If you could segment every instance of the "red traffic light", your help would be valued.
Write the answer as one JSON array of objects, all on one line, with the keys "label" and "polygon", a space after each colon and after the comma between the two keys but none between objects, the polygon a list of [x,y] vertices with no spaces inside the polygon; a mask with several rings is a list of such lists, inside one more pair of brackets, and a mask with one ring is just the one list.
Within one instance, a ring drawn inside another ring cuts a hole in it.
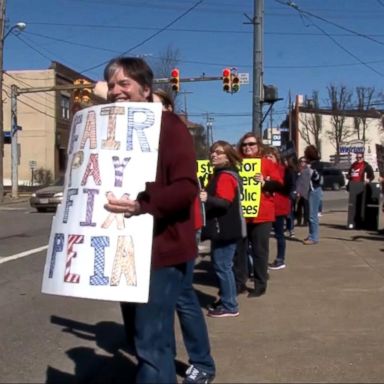
[{"label": "red traffic light", "polygon": [[225,68],[222,72],[222,76],[223,90],[226,92],[231,92],[231,71],[229,68]]},{"label": "red traffic light", "polygon": [[175,68],[171,70],[171,79],[170,77],[171,88],[173,91],[178,92],[180,87],[180,74],[179,69]]},{"label": "red traffic light", "polygon": [[231,73],[230,69],[226,68],[225,68],[222,73],[223,75],[223,77],[229,77]]}]

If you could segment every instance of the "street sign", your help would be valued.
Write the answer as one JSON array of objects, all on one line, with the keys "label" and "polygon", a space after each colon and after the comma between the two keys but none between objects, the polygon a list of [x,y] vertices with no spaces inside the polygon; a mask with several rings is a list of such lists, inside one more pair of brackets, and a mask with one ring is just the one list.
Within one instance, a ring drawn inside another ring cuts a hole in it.
[{"label": "street sign", "polygon": [[29,160],[29,165],[30,169],[35,169],[37,165],[37,161],[33,160],[31,160],[30,162]]},{"label": "street sign", "polygon": [[239,80],[240,84],[249,84],[249,73],[238,73]]}]

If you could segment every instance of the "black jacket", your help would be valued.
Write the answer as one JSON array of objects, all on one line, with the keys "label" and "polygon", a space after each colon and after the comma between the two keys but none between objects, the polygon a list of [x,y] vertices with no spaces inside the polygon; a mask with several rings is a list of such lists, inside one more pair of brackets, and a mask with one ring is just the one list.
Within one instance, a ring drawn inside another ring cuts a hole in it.
[{"label": "black jacket", "polygon": [[[222,168],[214,171],[213,176],[208,184],[206,189],[208,194],[207,202],[205,203],[206,215],[206,225],[203,227],[201,235],[201,240],[228,241],[236,241],[246,236],[245,227],[245,221],[242,215],[242,210],[240,202],[241,188],[241,182],[237,170],[230,168]],[[236,192],[234,200],[231,202],[216,196],[216,191],[219,175],[224,172],[229,173],[236,177],[239,183]]]}]

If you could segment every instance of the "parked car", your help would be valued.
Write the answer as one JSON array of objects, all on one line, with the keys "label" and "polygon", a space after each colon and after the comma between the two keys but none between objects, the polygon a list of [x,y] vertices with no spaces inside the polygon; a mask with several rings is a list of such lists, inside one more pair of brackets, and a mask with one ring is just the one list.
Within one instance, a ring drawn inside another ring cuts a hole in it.
[{"label": "parked car", "polygon": [[62,201],[63,197],[64,185],[64,177],[61,177],[52,184],[46,187],[36,190],[36,192],[31,195],[30,199],[30,203],[31,207],[36,208],[38,212],[55,211],[57,207]]},{"label": "parked car", "polygon": [[327,189],[338,190],[346,185],[344,173],[339,169],[337,168],[323,168],[322,174],[323,178],[323,183],[322,185],[323,189]]}]

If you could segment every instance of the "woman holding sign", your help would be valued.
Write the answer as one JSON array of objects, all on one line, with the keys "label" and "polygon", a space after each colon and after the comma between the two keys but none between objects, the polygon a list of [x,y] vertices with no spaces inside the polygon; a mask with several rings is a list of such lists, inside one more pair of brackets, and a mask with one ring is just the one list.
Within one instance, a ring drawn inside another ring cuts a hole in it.
[{"label": "woman holding sign", "polygon": [[235,280],[232,268],[235,251],[238,240],[246,236],[245,221],[242,216],[240,201],[241,189],[241,182],[238,173],[238,169],[241,159],[235,149],[228,143],[224,141],[217,141],[210,147],[210,160],[214,171],[205,191],[200,192],[200,197],[206,208],[206,224],[202,231],[202,240],[211,239],[212,257],[213,267],[218,278],[220,299],[209,308],[208,316],[216,318],[223,317],[235,317],[239,315]]},{"label": "woman holding sign", "polygon": [[277,166],[269,159],[263,157],[263,146],[262,141],[251,132],[244,135],[240,140],[238,144],[238,149],[243,158],[260,158],[261,166],[261,172],[256,174],[253,179],[256,185],[261,185],[261,192],[259,208],[254,217],[247,217],[247,227],[248,239],[251,245],[252,252],[254,283],[254,289],[248,295],[248,297],[259,297],[266,293],[268,274],[269,242],[270,234],[275,217],[274,192],[282,188],[283,181]]}]

